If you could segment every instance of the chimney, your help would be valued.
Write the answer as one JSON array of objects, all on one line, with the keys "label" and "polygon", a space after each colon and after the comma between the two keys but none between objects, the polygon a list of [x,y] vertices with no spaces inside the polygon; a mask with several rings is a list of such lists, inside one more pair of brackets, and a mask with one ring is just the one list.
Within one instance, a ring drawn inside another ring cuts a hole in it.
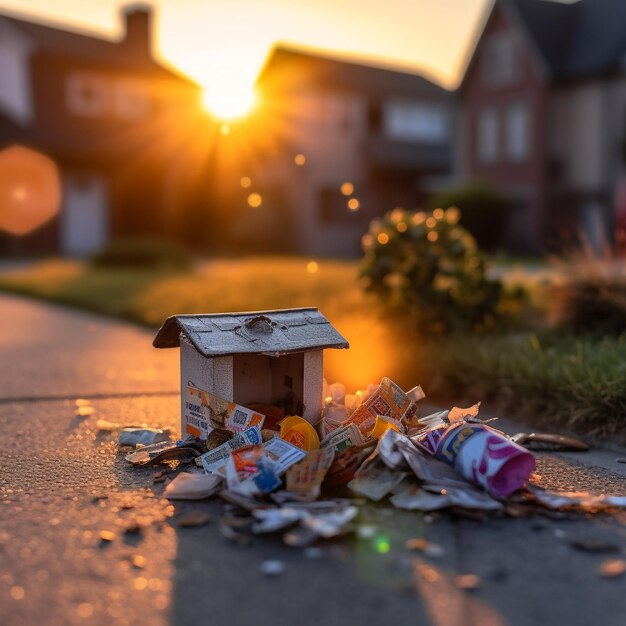
[{"label": "chimney", "polygon": [[150,57],[152,53],[152,35],[151,31],[152,21],[152,6],[144,4],[134,4],[123,7],[122,12],[124,18],[125,28],[125,35],[123,41],[130,54],[139,56]]}]

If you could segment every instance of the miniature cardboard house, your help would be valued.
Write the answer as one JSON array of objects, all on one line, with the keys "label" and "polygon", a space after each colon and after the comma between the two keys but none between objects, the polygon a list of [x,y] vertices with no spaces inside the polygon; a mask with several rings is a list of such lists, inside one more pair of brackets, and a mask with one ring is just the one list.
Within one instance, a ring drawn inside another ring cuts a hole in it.
[{"label": "miniature cardboard house", "polygon": [[179,315],[168,318],[156,335],[153,345],[158,348],[180,347],[181,397],[181,434],[197,434],[197,429],[187,423],[185,408],[187,389],[201,389],[225,400],[242,405],[253,403],[273,404],[288,394],[296,398],[302,408],[302,416],[311,423],[318,422],[322,406],[323,368],[323,350],[327,348],[348,348],[349,344],[316,308],[302,308],[258,312],[197,315]]}]

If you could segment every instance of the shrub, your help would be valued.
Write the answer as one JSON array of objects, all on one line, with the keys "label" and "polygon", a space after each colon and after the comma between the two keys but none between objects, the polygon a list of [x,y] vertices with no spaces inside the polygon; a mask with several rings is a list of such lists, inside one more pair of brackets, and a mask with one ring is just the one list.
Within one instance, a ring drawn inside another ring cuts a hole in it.
[{"label": "shrub", "polygon": [[434,196],[431,201],[431,209],[453,207],[457,207],[461,212],[460,224],[472,233],[481,249],[493,251],[503,246],[508,222],[510,204],[504,196],[494,189],[484,184],[477,183],[461,187],[455,188],[444,191]]},{"label": "shrub", "polygon": [[91,258],[91,264],[96,267],[109,268],[165,269],[172,270],[185,270],[190,268],[193,262],[193,257],[187,250],[176,244],[155,238],[127,238],[113,241],[102,250]]},{"label": "shrub", "polygon": [[459,211],[453,207],[445,211],[438,209],[432,213],[412,212],[396,209],[380,220],[372,222],[369,233],[364,236],[362,242],[365,253],[361,268],[361,275],[365,288],[380,295],[392,309],[404,311],[417,320],[421,329],[431,332],[455,329],[474,329],[493,325],[501,292],[501,282],[487,279],[485,257],[478,249],[474,238],[462,227],[458,225]]},{"label": "shrub", "polygon": [[626,267],[615,258],[608,248],[601,254],[596,253],[589,244],[584,244],[580,249],[555,260],[559,275],[555,281],[548,286],[548,295],[553,321],[558,325],[571,330],[599,335],[608,334],[619,334],[626,331]]}]

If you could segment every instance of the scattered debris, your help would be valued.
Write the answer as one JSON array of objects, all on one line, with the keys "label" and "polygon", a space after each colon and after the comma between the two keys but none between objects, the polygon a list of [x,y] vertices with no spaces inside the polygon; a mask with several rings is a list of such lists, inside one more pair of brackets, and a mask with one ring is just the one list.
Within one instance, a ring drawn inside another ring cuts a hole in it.
[{"label": "scattered debris", "polygon": [[112,432],[120,428],[120,424],[118,423],[111,422],[105,419],[101,418],[97,420],[96,425],[97,430],[103,432]]},{"label": "scattered debris", "polygon": [[454,577],[454,583],[457,588],[468,591],[478,589],[481,585],[481,578],[474,574],[462,574]]},{"label": "scattered debris", "polygon": [[108,530],[103,530],[99,532],[99,537],[102,543],[109,543],[115,540],[116,536],[117,535],[113,532]]},{"label": "scattered debris", "polygon": [[420,538],[406,540],[405,547],[407,550],[418,551],[431,558],[440,558],[444,556],[445,552],[442,546],[439,545]]},{"label": "scattered debris", "polygon": [[166,485],[164,493],[165,497],[171,500],[194,500],[203,499],[209,497],[218,491],[223,481],[220,476],[213,474],[188,473],[184,472],[178,474],[173,480]]},{"label": "scattered debris", "polygon": [[283,561],[277,560],[266,560],[261,564],[260,569],[261,573],[266,576],[271,577],[278,576],[282,575],[285,571],[286,567]]},{"label": "scattered debris", "polygon": [[135,447],[138,445],[147,446],[154,443],[165,442],[169,440],[169,431],[156,428],[125,427],[119,432],[118,444],[121,446],[130,446]]},{"label": "scattered debris", "polygon": [[510,438],[512,441],[529,449],[534,450],[574,451],[585,451],[589,450],[589,445],[585,442],[579,439],[556,434],[538,433],[518,433]]},{"label": "scattered debris", "polygon": [[211,519],[210,515],[202,511],[188,511],[178,514],[175,518],[176,522],[179,527],[198,527],[207,524]]},{"label": "scattered debris", "polygon": [[588,538],[574,538],[569,541],[570,545],[577,550],[598,553],[619,553],[621,549],[620,545],[612,541],[600,538],[586,537]]},{"label": "scattered debris", "polygon": [[[162,429],[126,428],[120,434],[120,442],[138,447],[124,457],[136,467],[169,466],[153,475],[153,482],[166,482],[164,496],[172,500],[198,500],[217,496],[227,503],[218,530],[227,539],[243,545],[264,534],[277,534],[285,545],[304,550],[307,558],[319,558],[321,552],[311,544],[355,531],[361,539],[377,539],[380,520],[356,521],[361,503],[387,499],[394,508],[429,512],[447,509],[456,515],[484,521],[492,513],[520,518],[538,510],[554,516],[574,510],[593,512],[626,506],[626,497],[543,490],[539,485],[533,454],[523,445],[551,444],[583,450],[586,444],[557,435],[518,434],[511,438],[479,417],[480,402],[468,408],[452,408],[419,418],[416,405],[425,395],[419,386],[406,393],[386,377],[380,383],[349,395],[342,384],[324,385],[321,419],[315,424],[284,409],[299,403],[291,397],[274,406],[261,401],[242,406],[191,385],[186,392],[194,405],[183,416],[187,431],[197,428],[202,436],[189,435],[183,441],[144,441],[144,435],[157,438],[167,434]],[[443,546],[415,537],[404,544],[406,549],[436,559],[446,555]],[[617,552],[619,547],[608,541],[580,538],[568,541],[573,548],[595,552]],[[202,526],[211,519],[204,511],[186,511],[175,517],[178,527]],[[482,579],[473,573],[456,577],[456,587],[467,590],[479,588]],[[285,571],[284,562],[269,560],[260,567],[263,574],[276,577]],[[432,523],[437,514],[424,515],[424,524]],[[391,509],[378,509],[382,518]],[[167,480],[183,467],[189,468]]]},{"label": "scattered debris", "polygon": [[605,560],[599,567],[597,571],[598,575],[603,578],[614,578],[622,576],[626,571],[626,561],[622,559]]}]

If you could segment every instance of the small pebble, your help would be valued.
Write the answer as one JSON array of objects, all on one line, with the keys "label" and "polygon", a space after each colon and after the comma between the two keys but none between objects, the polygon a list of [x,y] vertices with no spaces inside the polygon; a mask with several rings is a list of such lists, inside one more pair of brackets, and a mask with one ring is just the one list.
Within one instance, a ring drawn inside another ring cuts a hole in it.
[{"label": "small pebble", "polygon": [[108,543],[113,541],[116,537],[115,533],[111,531],[107,530],[102,530],[99,535],[100,538],[102,542],[104,542]]},{"label": "small pebble", "polygon": [[266,560],[261,564],[260,569],[261,573],[266,576],[278,576],[282,575],[285,571],[286,567],[283,561],[277,560]]}]

